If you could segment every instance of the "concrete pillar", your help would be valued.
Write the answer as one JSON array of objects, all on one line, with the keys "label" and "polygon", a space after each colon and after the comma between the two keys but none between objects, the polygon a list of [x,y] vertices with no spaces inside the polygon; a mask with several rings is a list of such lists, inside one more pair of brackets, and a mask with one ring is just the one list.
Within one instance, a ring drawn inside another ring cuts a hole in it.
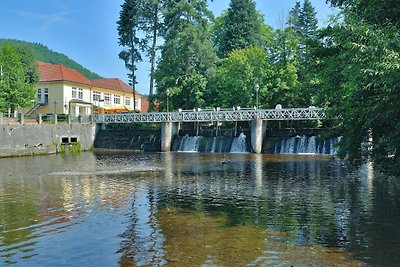
[{"label": "concrete pillar", "polygon": [[163,122],[161,125],[161,151],[163,152],[167,152],[171,151],[172,145],[172,141],[174,136],[178,133],[179,129],[179,124],[171,122]]},{"label": "concrete pillar", "polygon": [[3,114],[4,113],[0,112],[0,125],[3,124]]},{"label": "concrete pillar", "polygon": [[37,114],[37,120],[38,124],[42,124],[43,120],[42,119],[42,114]]},{"label": "concrete pillar", "polygon": [[262,152],[263,136],[263,123],[262,119],[256,119],[252,121],[251,126],[251,143],[253,151],[253,152],[258,154]]},{"label": "concrete pillar", "polygon": [[57,124],[58,123],[57,114],[54,114],[54,124]]}]

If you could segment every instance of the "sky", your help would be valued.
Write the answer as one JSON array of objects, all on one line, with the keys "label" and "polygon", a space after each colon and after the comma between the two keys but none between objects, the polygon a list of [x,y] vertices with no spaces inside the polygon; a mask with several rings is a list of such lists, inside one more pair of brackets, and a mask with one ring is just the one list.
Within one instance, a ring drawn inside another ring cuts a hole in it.
[{"label": "sky", "polygon": [[[0,38],[14,39],[40,43],[55,51],[66,55],[88,69],[106,78],[119,78],[127,82],[127,71],[122,60],[117,57],[122,48],[118,46],[118,36],[116,23],[124,0],[42,0],[1,0],[0,17]],[[289,11],[294,5],[297,0],[256,0],[257,9],[264,14],[266,23],[274,27],[279,27],[283,25]],[[150,67],[145,61],[138,66],[138,81],[137,90],[143,94],[148,94],[149,71]],[[316,9],[319,22],[321,26],[333,12],[325,0],[310,0]],[[215,0],[208,5],[216,17],[229,7],[230,0]]]}]

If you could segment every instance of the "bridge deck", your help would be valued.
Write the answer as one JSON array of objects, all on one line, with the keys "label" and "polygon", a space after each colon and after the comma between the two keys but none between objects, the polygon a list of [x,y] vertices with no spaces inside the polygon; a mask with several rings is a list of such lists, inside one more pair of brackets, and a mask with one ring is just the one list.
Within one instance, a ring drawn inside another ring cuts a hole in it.
[{"label": "bridge deck", "polygon": [[326,119],[326,115],[323,108],[311,108],[273,109],[256,110],[252,109],[230,110],[210,111],[193,111],[171,112],[143,113],[132,113],[110,114],[96,114],[93,119],[97,123],[133,123],[137,122],[146,123],[175,122],[205,122],[238,121],[251,121],[255,119],[270,120],[319,120]]}]

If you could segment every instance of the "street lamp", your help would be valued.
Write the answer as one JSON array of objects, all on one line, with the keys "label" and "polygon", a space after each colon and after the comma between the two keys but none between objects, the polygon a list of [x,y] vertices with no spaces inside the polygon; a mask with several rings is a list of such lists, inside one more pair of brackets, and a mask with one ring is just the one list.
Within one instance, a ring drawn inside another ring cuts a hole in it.
[{"label": "street lamp", "polygon": [[166,90],[167,104],[167,113],[169,113],[169,93],[170,93],[169,89]]},{"label": "street lamp", "polygon": [[259,84],[255,84],[256,99],[256,107],[258,110],[258,101],[259,103],[258,97],[259,87],[260,89]]}]

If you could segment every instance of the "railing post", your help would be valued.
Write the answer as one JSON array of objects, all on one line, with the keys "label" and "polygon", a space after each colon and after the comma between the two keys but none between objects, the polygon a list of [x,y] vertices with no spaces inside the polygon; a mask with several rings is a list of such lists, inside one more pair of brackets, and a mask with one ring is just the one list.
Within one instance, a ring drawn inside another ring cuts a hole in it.
[{"label": "railing post", "polygon": [[42,114],[38,113],[40,114],[37,114],[37,122],[38,124],[42,124]]},{"label": "railing post", "polygon": [[54,117],[54,124],[57,124],[58,122],[57,114],[55,112]]},{"label": "railing post", "polygon": [[18,113],[18,119],[20,124],[24,124],[24,114],[20,113]]}]

